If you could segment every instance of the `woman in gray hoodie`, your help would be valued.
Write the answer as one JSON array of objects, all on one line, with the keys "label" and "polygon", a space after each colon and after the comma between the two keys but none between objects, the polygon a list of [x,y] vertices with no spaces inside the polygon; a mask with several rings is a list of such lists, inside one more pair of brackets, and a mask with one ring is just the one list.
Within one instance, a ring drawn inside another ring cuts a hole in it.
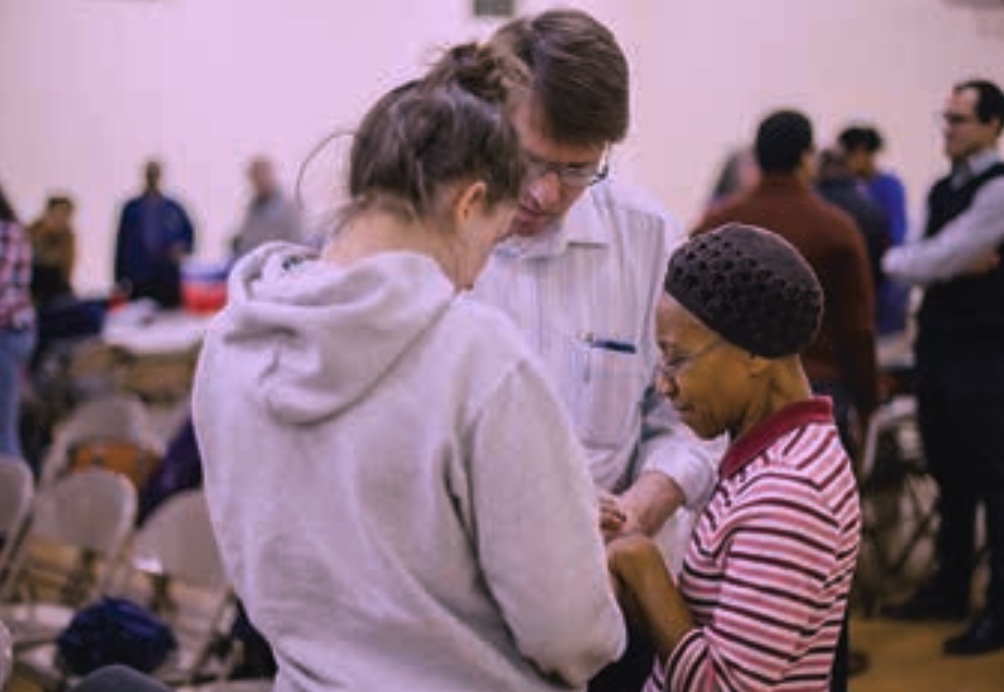
[{"label": "woman in gray hoodie", "polygon": [[470,44],[450,50],[426,77],[388,92],[366,115],[353,141],[348,187],[351,197],[325,249],[317,257],[298,247],[269,244],[240,261],[229,280],[230,301],[207,334],[195,384],[194,415],[213,522],[226,567],[253,620],[273,646],[279,666],[276,690],[332,690],[527,691],[578,688],[624,648],[624,625],[609,585],[593,489],[581,448],[539,364],[504,317],[464,295],[510,222],[523,173],[518,139],[506,117],[507,96],[521,73],[509,57]]}]

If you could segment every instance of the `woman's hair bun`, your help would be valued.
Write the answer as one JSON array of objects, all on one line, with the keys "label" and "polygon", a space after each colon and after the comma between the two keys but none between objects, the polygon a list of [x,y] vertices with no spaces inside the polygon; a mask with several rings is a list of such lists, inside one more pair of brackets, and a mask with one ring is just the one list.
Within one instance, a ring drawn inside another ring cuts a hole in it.
[{"label": "woman's hair bun", "polygon": [[455,85],[479,98],[498,103],[506,103],[514,90],[523,86],[528,82],[526,67],[514,55],[491,45],[472,42],[455,46],[445,52],[422,81],[427,87],[447,87]]}]

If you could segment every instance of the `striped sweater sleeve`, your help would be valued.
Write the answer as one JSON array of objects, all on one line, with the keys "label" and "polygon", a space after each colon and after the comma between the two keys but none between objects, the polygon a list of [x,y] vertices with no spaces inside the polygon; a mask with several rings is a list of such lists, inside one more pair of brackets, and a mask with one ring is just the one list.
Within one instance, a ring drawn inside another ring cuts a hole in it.
[{"label": "striped sweater sleeve", "polygon": [[[836,518],[827,510],[819,489],[811,480],[778,470],[765,472],[750,480],[715,532],[723,539],[703,546],[698,535],[696,550],[726,552],[712,557],[725,563],[724,575],[701,575],[690,564],[691,600],[707,599],[716,601],[709,623],[688,633],[656,676],[665,676],[664,690],[759,690],[794,685],[813,687],[827,679],[833,648],[823,646],[816,656],[811,648],[820,644],[811,634],[840,623],[831,623],[833,600],[840,588],[836,577],[841,529]],[[819,662],[799,670],[800,681],[792,678],[791,661],[796,657]]]}]

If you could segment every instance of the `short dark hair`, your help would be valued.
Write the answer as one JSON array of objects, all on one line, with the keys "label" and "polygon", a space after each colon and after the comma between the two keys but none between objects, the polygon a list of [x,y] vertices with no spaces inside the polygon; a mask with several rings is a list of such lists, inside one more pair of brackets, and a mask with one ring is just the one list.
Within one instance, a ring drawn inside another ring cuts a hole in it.
[{"label": "short dark hair", "polygon": [[0,186],[0,222],[9,222],[18,223],[18,217],[12,205],[4,193],[3,188]]},{"label": "short dark hair", "polygon": [[755,151],[758,164],[764,173],[791,173],[797,169],[805,153],[813,149],[813,133],[811,124],[807,117],[801,113],[793,110],[781,110],[768,115],[759,125],[756,136]]},{"label": "short dark hair", "polygon": [[505,47],[526,64],[530,73],[530,96],[541,109],[546,135],[559,142],[578,145],[590,145],[624,140],[629,122],[629,68],[627,60],[611,31],[587,13],[572,9],[555,9],[530,17],[518,18],[502,26],[491,41]]},{"label": "short dark hair", "polygon": [[957,93],[964,90],[971,89],[978,93],[978,98],[975,110],[977,116],[981,122],[988,123],[995,118],[998,122],[998,134],[1004,127],[1004,94],[996,84],[987,80],[979,79],[974,79],[957,84],[952,91]]},{"label": "short dark hair", "polygon": [[884,141],[881,135],[874,127],[863,125],[846,127],[838,136],[838,143],[844,151],[850,153],[862,150],[868,153],[876,153],[884,147]]},{"label": "short dark hair", "polygon": [[849,167],[845,150],[834,148],[827,148],[820,152],[818,159],[818,179],[820,182],[839,181],[853,177]]}]

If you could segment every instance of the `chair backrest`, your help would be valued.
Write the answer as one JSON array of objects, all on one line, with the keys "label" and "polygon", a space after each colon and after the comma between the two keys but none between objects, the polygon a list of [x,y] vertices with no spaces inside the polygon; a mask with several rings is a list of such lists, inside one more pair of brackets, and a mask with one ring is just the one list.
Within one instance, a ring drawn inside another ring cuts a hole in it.
[{"label": "chair backrest", "polygon": [[159,571],[202,587],[215,588],[228,584],[210,521],[206,497],[201,489],[182,491],[166,499],[136,532],[131,549],[133,564],[148,571]]},{"label": "chair backrest", "polygon": [[79,444],[96,440],[130,442],[159,456],[163,451],[163,441],[154,433],[146,410],[141,400],[133,395],[118,393],[87,401],[80,406],[56,429],[52,445],[43,460],[40,485],[49,485],[65,473],[69,465],[71,453]]},{"label": "chair backrest", "polygon": [[0,539],[7,538],[19,528],[27,513],[34,494],[34,480],[30,468],[19,458],[0,455]]},{"label": "chair backrest", "polygon": [[[67,476],[38,491],[33,502],[27,532],[12,561],[8,576],[0,593],[0,597],[9,598],[17,591],[18,584],[45,580],[48,589],[67,594],[64,600],[73,603],[91,599],[106,586],[112,563],[117,559],[134,525],[137,508],[136,491],[130,482],[119,474],[99,469],[92,469]],[[105,562],[103,574],[90,574],[94,562]],[[68,563],[65,558],[68,548],[74,558]],[[82,569],[86,569],[89,579],[83,579]]]},{"label": "chair backrest", "polygon": [[211,648],[221,634],[233,609],[232,591],[225,574],[211,525],[204,493],[200,489],[181,492],[166,499],[139,528],[134,535],[125,569],[114,577],[112,591],[147,606],[169,623],[179,643],[179,650],[171,670],[157,671],[158,678],[174,683],[187,682],[208,658]]},{"label": "chair backrest", "polygon": [[13,553],[14,548],[20,536],[22,527],[27,516],[34,494],[34,480],[31,472],[26,463],[17,458],[0,455],[0,583]]},{"label": "chair backrest", "polygon": [[880,436],[885,432],[895,428],[906,422],[915,420],[917,415],[917,403],[914,396],[896,396],[878,408],[872,416],[866,434],[864,449],[861,462],[861,470],[863,481],[871,478],[876,469],[876,460],[879,453]]},{"label": "chair backrest", "polygon": [[9,630],[0,619],[0,690],[4,690],[13,668],[13,640]]}]

